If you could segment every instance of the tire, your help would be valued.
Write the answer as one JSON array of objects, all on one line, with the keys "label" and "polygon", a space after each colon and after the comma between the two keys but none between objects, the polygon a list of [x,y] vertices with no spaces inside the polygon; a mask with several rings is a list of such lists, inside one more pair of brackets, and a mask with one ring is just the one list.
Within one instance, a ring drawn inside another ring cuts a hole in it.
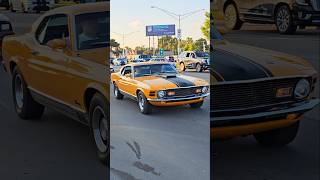
[{"label": "tire", "polygon": [[146,114],[150,114],[152,111],[152,105],[150,104],[145,96],[142,91],[139,91],[137,95],[138,103],[139,108],[141,113]]},{"label": "tire", "polygon": [[21,73],[17,67],[15,67],[13,71],[12,82],[12,91],[13,99],[15,110],[19,117],[23,119],[29,119],[40,118],[43,114],[45,107],[34,100],[25,82]]},{"label": "tire", "polygon": [[97,154],[99,159],[104,165],[108,165],[110,158],[110,126],[109,119],[110,121],[109,111],[108,113],[109,106],[105,97],[98,93],[96,93],[93,97],[90,103],[89,111],[90,125],[91,134],[96,146]]},{"label": "tire", "polygon": [[288,6],[284,5],[282,6],[281,6],[276,10],[275,17],[275,22],[277,29],[280,34],[293,34],[297,29],[297,25],[294,24],[292,14]]},{"label": "tire", "polygon": [[224,10],[224,15],[225,23],[226,27],[230,30],[240,30],[243,24],[243,20],[242,22],[239,18],[239,14],[237,9],[234,3],[230,3],[228,4],[227,4]]},{"label": "tire", "polygon": [[254,135],[255,139],[263,146],[267,146],[265,147],[272,146],[284,146],[292,142],[295,138],[298,132],[299,126],[299,121],[298,121],[293,124],[289,126],[281,128],[255,134]]},{"label": "tire", "polygon": [[196,109],[200,108],[203,104],[203,101],[196,103],[194,103],[190,104],[190,107]]},{"label": "tire", "polygon": [[180,64],[180,69],[181,71],[185,71],[186,69],[185,65],[182,61]]},{"label": "tire", "polygon": [[203,68],[201,64],[199,63],[197,63],[196,66],[196,71],[198,72],[202,72],[203,70]]},{"label": "tire", "polygon": [[124,95],[122,94],[121,93],[119,89],[115,83],[114,84],[114,97],[119,100],[123,99]]}]

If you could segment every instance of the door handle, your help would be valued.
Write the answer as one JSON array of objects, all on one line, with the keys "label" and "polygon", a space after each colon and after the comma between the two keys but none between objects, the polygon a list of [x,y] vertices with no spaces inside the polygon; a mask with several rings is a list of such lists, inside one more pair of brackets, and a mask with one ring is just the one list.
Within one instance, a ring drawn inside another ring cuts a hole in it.
[{"label": "door handle", "polygon": [[37,51],[31,51],[31,54],[34,55],[38,55],[40,53]]}]

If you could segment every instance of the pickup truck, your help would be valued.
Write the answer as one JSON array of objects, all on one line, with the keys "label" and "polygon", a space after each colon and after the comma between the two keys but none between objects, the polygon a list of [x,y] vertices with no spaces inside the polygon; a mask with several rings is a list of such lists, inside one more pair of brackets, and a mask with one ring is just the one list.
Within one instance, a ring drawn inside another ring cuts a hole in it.
[{"label": "pickup truck", "polygon": [[178,57],[178,62],[180,66],[180,70],[183,71],[184,71],[187,69],[196,69],[197,72],[201,72],[210,68],[209,55],[208,53],[199,51],[183,51]]}]

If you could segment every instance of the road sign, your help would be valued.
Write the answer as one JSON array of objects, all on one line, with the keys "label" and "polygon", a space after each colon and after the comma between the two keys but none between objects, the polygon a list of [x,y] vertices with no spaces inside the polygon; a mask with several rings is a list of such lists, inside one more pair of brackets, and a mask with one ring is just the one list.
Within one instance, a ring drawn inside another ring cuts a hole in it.
[{"label": "road sign", "polygon": [[180,39],[181,39],[181,29],[178,29],[177,32],[177,38]]},{"label": "road sign", "polygon": [[159,50],[159,54],[160,56],[164,56],[164,49],[160,48]]},{"label": "road sign", "polygon": [[146,26],[146,36],[160,36],[171,35],[175,35],[175,25],[149,25],[151,26]]}]

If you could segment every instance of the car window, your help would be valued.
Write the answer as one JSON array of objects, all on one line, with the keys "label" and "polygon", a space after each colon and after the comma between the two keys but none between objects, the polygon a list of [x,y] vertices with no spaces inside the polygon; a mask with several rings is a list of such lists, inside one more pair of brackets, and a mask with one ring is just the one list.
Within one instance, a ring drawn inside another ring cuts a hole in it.
[{"label": "car window", "polygon": [[121,75],[123,75],[124,77],[124,75],[132,73],[131,66],[125,66],[122,70]]},{"label": "car window", "polygon": [[110,12],[105,11],[107,12],[86,13],[75,16],[76,26],[76,34],[77,46],[78,50],[92,49],[96,48],[107,47],[109,42],[109,32],[110,32],[109,28],[110,22],[109,24]]},{"label": "car window", "polygon": [[42,44],[44,38],[45,32],[46,26],[47,28],[48,21],[50,18],[51,17],[46,17],[46,19],[45,17],[39,25],[36,31],[35,36],[36,40],[41,44]]},{"label": "car window", "polygon": [[190,55],[190,53],[188,53],[187,52],[186,57],[189,57]]},{"label": "car window", "polygon": [[[37,31],[36,36],[39,43],[45,45],[50,41],[56,39],[68,39],[69,37],[68,21],[68,17],[65,15],[55,15],[49,17],[43,21],[45,23],[43,24],[41,23],[39,27],[39,31]],[[41,26],[41,30],[40,28]]]}]

